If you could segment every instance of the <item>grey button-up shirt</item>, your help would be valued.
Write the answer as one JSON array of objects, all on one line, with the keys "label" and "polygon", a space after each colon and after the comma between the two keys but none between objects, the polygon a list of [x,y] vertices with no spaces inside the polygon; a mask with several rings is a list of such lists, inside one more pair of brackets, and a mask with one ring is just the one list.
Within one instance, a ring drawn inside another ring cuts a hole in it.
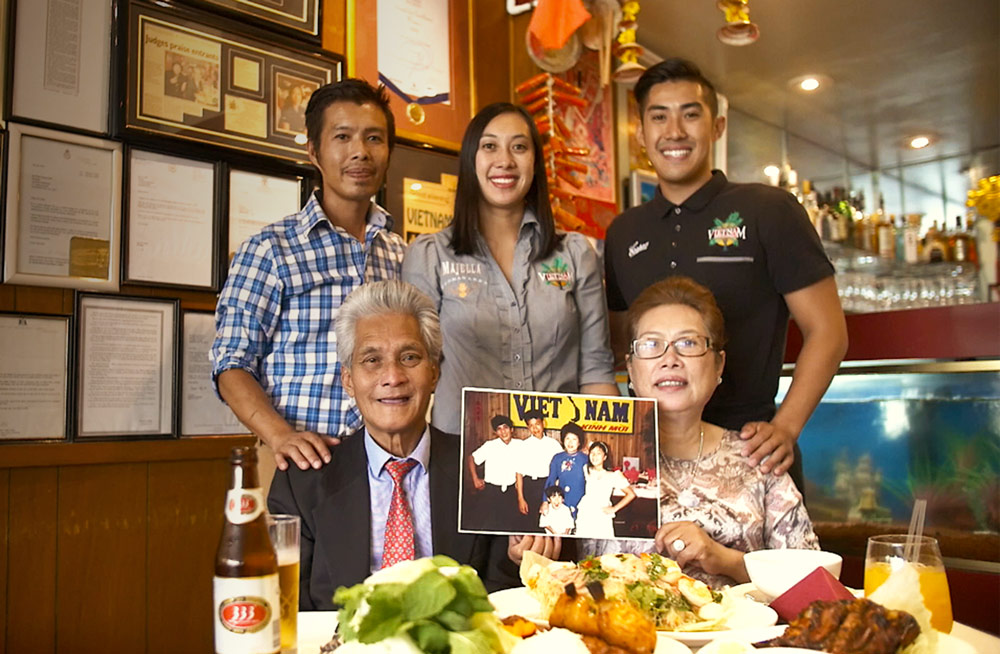
[{"label": "grey button-up shirt", "polygon": [[609,346],[607,314],[601,272],[596,253],[583,235],[569,232],[550,256],[533,262],[539,239],[539,227],[536,217],[529,210],[525,213],[515,250],[512,282],[508,282],[480,236],[478,254],[458,257],[449,246],[452,228],[419,238],[408,248],[403,265],[403,279],[417,286],[434,301],[440,314],[444,342],[441,378],[436,389],[431,424],[448,433],[461,433],[461,391],[463,387],[499,388],[520,391],[578,392],[582,384],[614,382],[613,359]]}]

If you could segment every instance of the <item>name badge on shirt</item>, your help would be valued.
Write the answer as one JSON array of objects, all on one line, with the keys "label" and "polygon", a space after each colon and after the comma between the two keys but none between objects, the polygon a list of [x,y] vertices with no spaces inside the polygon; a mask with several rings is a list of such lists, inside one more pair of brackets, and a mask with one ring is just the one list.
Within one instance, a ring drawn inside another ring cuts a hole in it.
[{"label": "name badge on shirt", "polygon": [[537,273],[543,282],[549,285],[559,288],[564,288],[569,285],[572,280],[567,264],[563,261],[561,257],[558,257],[550,263],[541,263],[542,270]]}]

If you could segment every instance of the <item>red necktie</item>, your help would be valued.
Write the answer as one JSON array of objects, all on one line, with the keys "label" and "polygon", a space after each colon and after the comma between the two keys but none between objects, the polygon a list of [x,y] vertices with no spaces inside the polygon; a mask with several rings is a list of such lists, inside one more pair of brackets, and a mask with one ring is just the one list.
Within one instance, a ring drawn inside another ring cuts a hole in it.
[{"label": "red necktie", "polygon": [[384,543],[382,567],[385,568],[401,561],[411,560],[415,558],[414,533],[412,514],[402,482],[407,473],[417,465],[417,461],[410,459],[388,461],[385,466],[394,483],[384,536]]}]

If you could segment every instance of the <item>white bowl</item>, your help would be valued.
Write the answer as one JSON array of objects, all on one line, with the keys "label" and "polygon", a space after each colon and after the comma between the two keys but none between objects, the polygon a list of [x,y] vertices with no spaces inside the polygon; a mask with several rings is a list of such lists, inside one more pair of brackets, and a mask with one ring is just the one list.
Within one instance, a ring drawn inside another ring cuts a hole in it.
[{"label": "white bowl", "polygon": [[744,555],[744,563],[752,583],[763,593],[772,599],[781,595],[819,567],[823,567],[833,576],[839,580],[843,560],[840,555],[830,552],[815,550],[780,549],[752,551]]}]

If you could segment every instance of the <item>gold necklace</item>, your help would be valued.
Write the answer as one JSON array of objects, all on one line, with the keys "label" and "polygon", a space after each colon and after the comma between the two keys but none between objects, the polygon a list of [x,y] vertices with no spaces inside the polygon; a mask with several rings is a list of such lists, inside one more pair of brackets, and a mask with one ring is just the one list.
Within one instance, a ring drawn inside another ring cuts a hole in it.
[{"label": "gold necklace", "polygon": [[704,437],[704,428],[702,423],[700,430],[699,450],[692,469],[689,473],[687,481],[682,491],[677,496],[677,502],[681,505],[687,508],[696,508],[700,503],[701,499],[694,493],[690,487],[703,455]]}]

